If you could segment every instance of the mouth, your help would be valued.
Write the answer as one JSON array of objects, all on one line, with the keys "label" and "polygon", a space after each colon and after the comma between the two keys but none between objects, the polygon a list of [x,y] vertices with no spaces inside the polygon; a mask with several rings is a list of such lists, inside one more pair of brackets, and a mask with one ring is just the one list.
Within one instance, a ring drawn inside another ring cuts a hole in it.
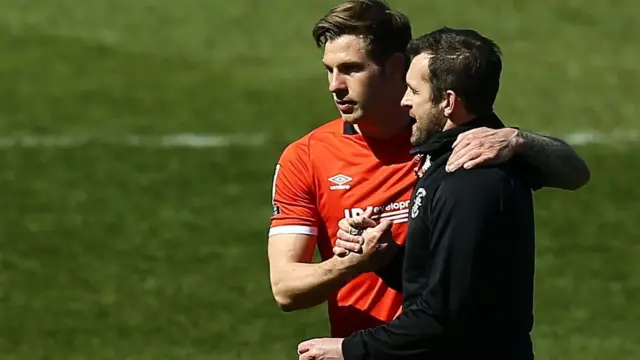
[{"label": "mouth", "polygon": [[412,116],[410,116],[410,121],[412,132],[413,133],[415,133],[417,130],[418,124],[416,118],[415,118]]},{"label": "mouth", "polygon": [[335,102],[339,110],[344,113],[345,112],[352,112],[357,103],[355,101],[347,100],[336,100]]}]

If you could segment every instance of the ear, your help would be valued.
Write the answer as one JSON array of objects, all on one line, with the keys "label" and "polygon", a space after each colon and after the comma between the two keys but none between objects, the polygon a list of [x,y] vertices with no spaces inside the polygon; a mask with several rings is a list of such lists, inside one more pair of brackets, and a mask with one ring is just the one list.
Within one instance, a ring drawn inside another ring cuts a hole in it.
[{"label": "ear", "polygon": [[393,53],[390,57],[386,62],[385,67],[385,72],[388,76],[392,76],[397,77],[404,80],[406,72],[405,56],[400,53]]},{"label": "ear", "polygon": [[443,102],[443,112],[446,118],[450,118],[457,109],[458,107],[462,105],[460,100],[454,91],[450,90],[447,90],[444,95]]}]

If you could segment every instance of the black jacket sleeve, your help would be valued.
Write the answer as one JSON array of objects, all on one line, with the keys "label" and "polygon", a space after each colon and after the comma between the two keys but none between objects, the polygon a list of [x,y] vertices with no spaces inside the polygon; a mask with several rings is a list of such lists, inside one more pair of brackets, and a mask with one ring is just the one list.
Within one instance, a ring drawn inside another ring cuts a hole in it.
[{"label": "black jacket sleeve", "polygon": [[[345,360],[384,359],[426,359],[433,350],[433,346],[440,341],[445,330],[450,331],[458,324],[464,321],[466,310],[473,302],[477,260],[477,249],[485,237],[490,237],[498,225],[496,218],[500,217],[503,194],[501,178],[495,176],[497,171],[489,169],[463,170],[454,173],[444,180],[432,199],[430,206],[431,243],[430,247],[433,254],[433,262],[430,268],[429,285],[420,298],[391,322],[382,326],[357,332],[343,341],[342,348]],[[428,239],[410,239],[406,241],[428,241]],[[419,216],[423,216],[427,211],[421,211]]]},{"label": "black jacket sleeve", "polygon": [[374,272],[385,282],[388,287],[402,294],[402,271],[404,260],[404,246],[399,246],[398,250],[396,254],[392,260],[384,267]]},{"label": "black jacket sleeve", "polygon": [[546,178],[546,174],[544,170],[530,163],[524,158],[522,156],[518,156],[518,157],[514,159],[519,171],[523,174],[526,181],[532,190],[536,191],[541,189],[547,186],[545,179]]}]

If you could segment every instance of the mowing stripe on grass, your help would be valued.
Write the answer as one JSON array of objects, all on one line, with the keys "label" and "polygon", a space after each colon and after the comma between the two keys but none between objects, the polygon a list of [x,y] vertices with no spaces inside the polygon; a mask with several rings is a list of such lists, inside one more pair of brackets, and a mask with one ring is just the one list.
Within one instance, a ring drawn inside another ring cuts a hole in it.
[{"label": "mowing stripe on grass", "polygon": [[64,148],[79,147],[92,144],[118,145],[134,147],[195,148],[213,148],[235,146],[260,146],[264,144],[266,136],[262,134],[209,134],[179,133],[181,134],[104,136],[94,135],[32,135],[0,136],[0,148],[38,147],[47,148]]},{"label": "mowing stripe on grass", "polygon": [[640,143],[640,132],[635,130],[617,130],[611,133],[605,133],[594,131],[584,131],[569,133],[564,138],[568,143],[576,146],[583,145],[599,144],[602,145],[617,145],[633,143]]},{"label": "mowing stripe on grass", "polygon": [[[81,147],[86,145],[99,144],[139,147],[184,148],[215,148],[235,146],[256,147],[264,145],[267,138],[266,134],[214,134],[180,133],[178,134],[152,135],[133,135],[111,136],[87,135],[28,135],[0,136],[0,148],[6,149],[15,148],[66,148]],[[570,133],[561,137],[573,146],[594,145],[601,145],[610,146],[640,143],[640,132],[635,130],[625,131],[620,130],[610,133],[605,133],[594,131],[583,131]]]}]

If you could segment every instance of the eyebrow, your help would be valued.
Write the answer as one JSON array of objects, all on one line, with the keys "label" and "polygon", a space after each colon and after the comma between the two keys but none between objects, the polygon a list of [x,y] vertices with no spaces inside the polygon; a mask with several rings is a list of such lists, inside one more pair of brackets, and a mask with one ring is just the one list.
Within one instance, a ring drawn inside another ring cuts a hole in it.
[{"label": "eyebrow", "polygon": [[[339,67],[346,67],[363,66],[363,64],[357,61],[347,61],[340,63],[336,66]],[[325,68],[331,68],[331,66],[330,66],[323,61],[323,64]]]}]

